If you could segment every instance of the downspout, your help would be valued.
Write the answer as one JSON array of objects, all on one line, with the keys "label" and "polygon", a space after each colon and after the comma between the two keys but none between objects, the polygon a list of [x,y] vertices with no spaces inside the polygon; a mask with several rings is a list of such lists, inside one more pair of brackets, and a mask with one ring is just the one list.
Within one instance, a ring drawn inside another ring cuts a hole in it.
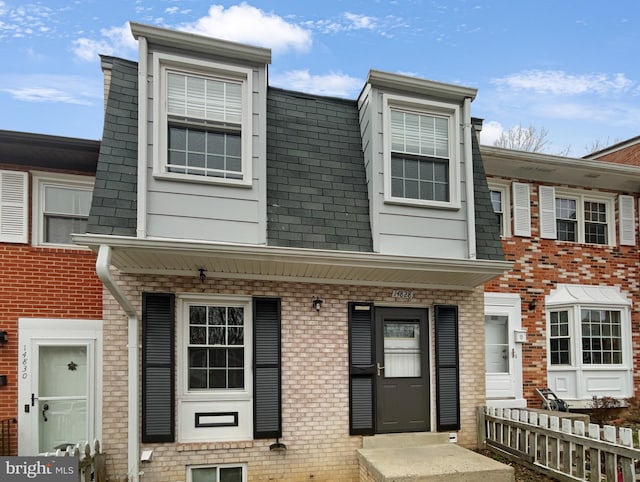
[{"label": "downspout", "polygon": [[138,482],[140,473],[139,460],[139,446],[138,427],[139,423],[138,410],[139,397],[138,384],[139,362],[138,337],[138,316],[134,307],[113,278],[109,270],[111,263],[111,247],[107,245],[100,245],[96,263],[96,271],[99,278],[128,316],[128,480],[132,482]]},{"label": "downspout", "polygon": [[476,259],[476,236],[475,213],[474,178],[472,148],[472,130],[470,108],[471,98],[465,97],[463,107],[463,128],[464,152],[466,179],[467,217],[468,247],[468,255],[469,259]]}]

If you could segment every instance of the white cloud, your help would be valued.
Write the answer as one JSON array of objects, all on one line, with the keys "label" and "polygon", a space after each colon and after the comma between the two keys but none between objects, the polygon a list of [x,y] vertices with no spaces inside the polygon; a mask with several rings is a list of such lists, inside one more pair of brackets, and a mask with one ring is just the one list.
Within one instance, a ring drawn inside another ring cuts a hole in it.
[{"label": "white cloud", "polygon": [[222,39],[271,48],[275,53],[281,53],[291,49],[302,52],[306,52],[311,48],[312,41],[310,32],[297,25],[288,22],[278,15],[265,12],[244,2],[239,5],[232,6],[227,9],[220,5],[214,5],[210,7],[208,15],[188,24],[184,24],[178,27],[181,30]]},{"label": "white cloud", "polygon": [[530,70],[491,80],[494,85],[516,91],[532,91],[538,94],[565,95],[594,94],[604,95],[617,94],[627,91],[631,88],[634,82],[621,73],[614,74],[598,73],[575,75],[561,71],[551,70]]},{"label": "white cloud", "polygon": [[323,75],[311,75],[308,70],[297,70],[271,76],[270,82],[272,85],[298,91],[320,95],[352,98],[358,93],[363,84],[363,80],[339,73],[331,73]]},{"label": "white cloud", "polygon": [[102,83],[75,76],[53,75],[2,75],[0,79],[0,92],[6,92],[16,100],[28,102],[41,102],[83,105],[89,106],[98,103],[102,98]]},{"label": "white cloud", "polygon": [[73,41],[72,46],[72,51],[77,58],[84,61],[97,61],[100,54],[107,55],[118,55],[123,56],[129,53],[135,52],[137,48],[137,43],[131,33],[128,22],[119,27],[113,27],[109,29],[101,29],[102,39],[79,38]]},{"label": "white cloud", "polygon": [[47,23],[51,21],[52,9],[39,4],[23,4],[17,7],[8,6],[5,1],[0,1],[0,39],[12,37],[15,38],[21,38],[33,36],[45,36],[50,33],[52,29]]},{"label": "white cloud", "polygon": [[484,122],[480,136],[480,143],[484,145],[493,145],[495,141],[499,139],[505,128],[499,122],[495,121]]},{"label": "white cloud", "polygon": [[377,23],[375,18],[369,16],[357,14],[346,12],[343,17],[350,23],[346,25],[348,30],[356,30],[365,29],[372,30],[377,27]]}]

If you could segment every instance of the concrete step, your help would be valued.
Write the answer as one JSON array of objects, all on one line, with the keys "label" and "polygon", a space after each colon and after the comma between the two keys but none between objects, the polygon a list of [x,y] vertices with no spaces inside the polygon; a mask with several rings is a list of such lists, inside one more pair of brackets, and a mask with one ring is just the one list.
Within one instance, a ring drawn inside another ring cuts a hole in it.
[{"label": "concrete step", "polygon": [[357,456],[360,467],[360,482],[367,482],[476,482],[514,482],[515,476],[513,467],[508,466],[452,443],[435,444],[418,447],[375,448],[365,448],[357,450]]},{"label": "concrete step", "polygon": [[448,433],[438,432],[415,432],[411,433],[403,433],[381,434],[363,437],[363,448],[391,448],[414,447],[418,447],[437,444],[445,444],[449,443],[449,437]]}]

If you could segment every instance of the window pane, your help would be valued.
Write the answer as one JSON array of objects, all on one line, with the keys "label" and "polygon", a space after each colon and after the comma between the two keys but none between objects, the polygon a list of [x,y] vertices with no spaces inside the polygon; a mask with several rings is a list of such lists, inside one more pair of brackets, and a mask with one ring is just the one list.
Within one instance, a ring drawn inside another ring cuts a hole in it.
[{"label": "window pane", "polygon": [[[218,482],[217,477],[217,467],[207,467],[205,468],[195,468],[191,469],[191,478],[192,482]],[[223,478],[220,482],[223,482]]]},{"label": "window pane", "polygon": [[207,370],[203,369],[189,369],[189,389],[207,389]]},{"label": "window pane", "polygon": [[58,217],[49,215],[45,215],[44,220],[44,230],[43,241],[47,243],[64,244],[73,244],[71,234],[81,234],[86,232],[86,227],[88,218],[74,218]]},{"label": "window pane", "polygon": [[242,482],[242,476],[243,474],[242,467],[228,467],[226,468],[220,468],[220,482]]},{"label": "window pane", "polygon": [[449,201],[449,172],[448,163],[434,159],[399,157],[393,157],[392,162],[392,196],[413,199],[444,201]]},{"label": "window pane", "polygon": [[581,311],[582,325],[582,340],[583,362],[589,364],[622,364],[622,344],[620,334],[621,315],[619,311],[613,310],[588,310],[586,309]]}]

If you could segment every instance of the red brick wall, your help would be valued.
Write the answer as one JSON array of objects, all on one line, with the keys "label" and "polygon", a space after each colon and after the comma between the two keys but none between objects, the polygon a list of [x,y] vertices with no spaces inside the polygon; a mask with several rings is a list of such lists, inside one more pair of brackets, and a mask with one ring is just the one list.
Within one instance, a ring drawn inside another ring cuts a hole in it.
[{"label": "red brick wall", "polygon": [[[1,243],[0,248],[0,331],[8,331],[8,343],[0,346],[0,374],[7,375],[7,385],[0,387],[0,420],[17,418],[19,402],[17,385],[18,359],[18,319],[22,317],[102,319],[102,286],[95,273],[95,255],[87,250],[46,248],[20,244],[9,244]],[[16,425],[12,424],[12,454],[16,455]]]},{"label": "red brick wall", "polygon": [[[530,406],[538,406],[540,401],[534,389],[547,387],[546,321],[544,299],[558,283],[573,284],[618,286],[633,302],[631,313],[631,322],[633,337],[634,369],[634,386],[638,387],[640,362],[640,312],[639,259],[637,246],[600,246],[543,239],[539,236],[538,184],[530,183],[531,203],[532,238],[512,236],[503,240],[503,247],[507,261],[514,261],[513,270],[485,285],[485,292],[503,292],[520,294],[522,301],[522,323],[527,332],[527,342],[523,346],[523,373],[524,395]],[[616,236],[619,241],[618,222],[616,211]],[[529,303],[536,299],[536,307],[530,310]]]}]

